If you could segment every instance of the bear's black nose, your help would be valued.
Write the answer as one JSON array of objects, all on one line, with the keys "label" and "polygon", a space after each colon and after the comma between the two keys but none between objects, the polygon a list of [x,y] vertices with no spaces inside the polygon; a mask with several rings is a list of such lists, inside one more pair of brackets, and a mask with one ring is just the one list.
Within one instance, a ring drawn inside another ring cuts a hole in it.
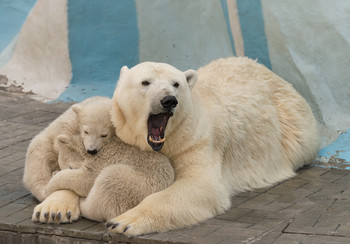
[{"label": "bear's black nose", "polygon": [[88,153],[92,155],[94,155],[98,152],[97,151],[96,149],[92,150],[87,150]]},{"label": "bear's black nose", "polygon": [[167,109],[170,109],[175,108],[178,103],[178,102],[175,96],[166,96],[160,101],[163,107]]}]

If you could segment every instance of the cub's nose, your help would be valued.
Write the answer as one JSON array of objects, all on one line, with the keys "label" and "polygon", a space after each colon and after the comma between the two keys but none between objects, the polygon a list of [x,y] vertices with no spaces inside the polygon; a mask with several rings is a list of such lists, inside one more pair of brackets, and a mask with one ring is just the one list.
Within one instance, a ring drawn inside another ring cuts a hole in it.
[{"label": "cub's nose", "polygon": [[178,102],[175,96],[166,96],[160,101],[163,107],[167,109],[170,109],[175,108],[178,103]]},{"label": "cub's nose", "polygon": [[94,155],[98,152],[97,151],[96,149],[92,150],[87,150],[88,153],[92,155]]}]

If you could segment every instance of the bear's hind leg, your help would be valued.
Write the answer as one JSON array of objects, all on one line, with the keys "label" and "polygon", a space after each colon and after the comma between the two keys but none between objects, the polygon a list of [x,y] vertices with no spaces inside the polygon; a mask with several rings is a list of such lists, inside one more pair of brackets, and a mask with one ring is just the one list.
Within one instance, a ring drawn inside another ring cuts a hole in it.
[{"label": "bear's hind leg", "polygon": [[145,177],[139,172],[128,165],[120,164],[109,166],[102,170],[96,179],[94,184],[87,197],[85,198],[81,198],[80,203],[81,212],[83,217],[94,220],[103,222],[121,214],[131,208],[135,207],[143,198],[152,193],[151,188],[147,185]]}]

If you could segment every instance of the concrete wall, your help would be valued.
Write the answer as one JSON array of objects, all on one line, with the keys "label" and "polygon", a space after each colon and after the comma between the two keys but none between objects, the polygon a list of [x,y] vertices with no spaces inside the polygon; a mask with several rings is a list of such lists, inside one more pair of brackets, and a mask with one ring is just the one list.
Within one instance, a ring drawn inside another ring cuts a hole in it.
[{"label": "concrete wall", "polygon": [[[68,49],[67,14],[67,1],[45,0],[37,1],[32,9],[28,8],[29,4],[25,1],[18,0],[4,1],[0,8],[2,12],[6,13],[5,17],[2,16],[0,26],[7,26],[8,28],[0,29],[1,36],[5,36],[3,46],[0,50],[0,84],[9,87],[13,89],[36,94],[42,98],[51,100],[56,98],[68,85],[72,78],[70,57]],[[8,32],[6,30],[11,28],[13,15],[20,9],[22,18],[18,19],[23,21],[22,27],[18,28],[19,22],[13,27],[19,29],[18,33]]]},{"label": "concrete wall", "polygon": [[[39,98],[46,100],[80,101],[92,95],[112,95],[120,68],[124,65],[132,66],[146,60],[170,63],[182,70],[198,68],[213,59],[235,55],[254,58],[294,85],[310,104],[320,124],[324,145],[328,144],[350,128],[350,87],[348,71],[350,64],[350,2],[342,0],[325,1],[321,0],[309,0],[307,4],[300,0],[248,0],[110,0],[98,1],[70,0],[9,0],[0,2],[0,26],[6,26],[0,30],[0,86],[34,93]],[[325,158],[329,158],[326,151]]]}]

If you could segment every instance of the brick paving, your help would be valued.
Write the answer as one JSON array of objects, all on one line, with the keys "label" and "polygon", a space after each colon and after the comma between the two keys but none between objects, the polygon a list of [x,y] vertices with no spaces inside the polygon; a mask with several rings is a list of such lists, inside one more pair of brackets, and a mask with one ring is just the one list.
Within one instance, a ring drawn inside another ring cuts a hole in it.
[{"label": "brick paving", "polygon": [[34,100],[23,94],[16,94],[0,91],[0,243],[149,243],[246,243],[350,243],[350,171],[345,170],[315,167],[306,167],[300,170],[294,178],[267,189],[258,189],[252,192],[246,192],[232,198],[232,208],[223,214],[194,227],[163,233],[146,235],[135,238],[127,238],[121,235],[110,235],[103,224],[85,219],[81,219],[73,224],[51,225],[35,223],[31,221],[32,212],[37,202],[34,198],[23,186],[21,181],[23,172],[26,150],[31,139],[35,135],[70,106],[67,104],[44,104]]}]

